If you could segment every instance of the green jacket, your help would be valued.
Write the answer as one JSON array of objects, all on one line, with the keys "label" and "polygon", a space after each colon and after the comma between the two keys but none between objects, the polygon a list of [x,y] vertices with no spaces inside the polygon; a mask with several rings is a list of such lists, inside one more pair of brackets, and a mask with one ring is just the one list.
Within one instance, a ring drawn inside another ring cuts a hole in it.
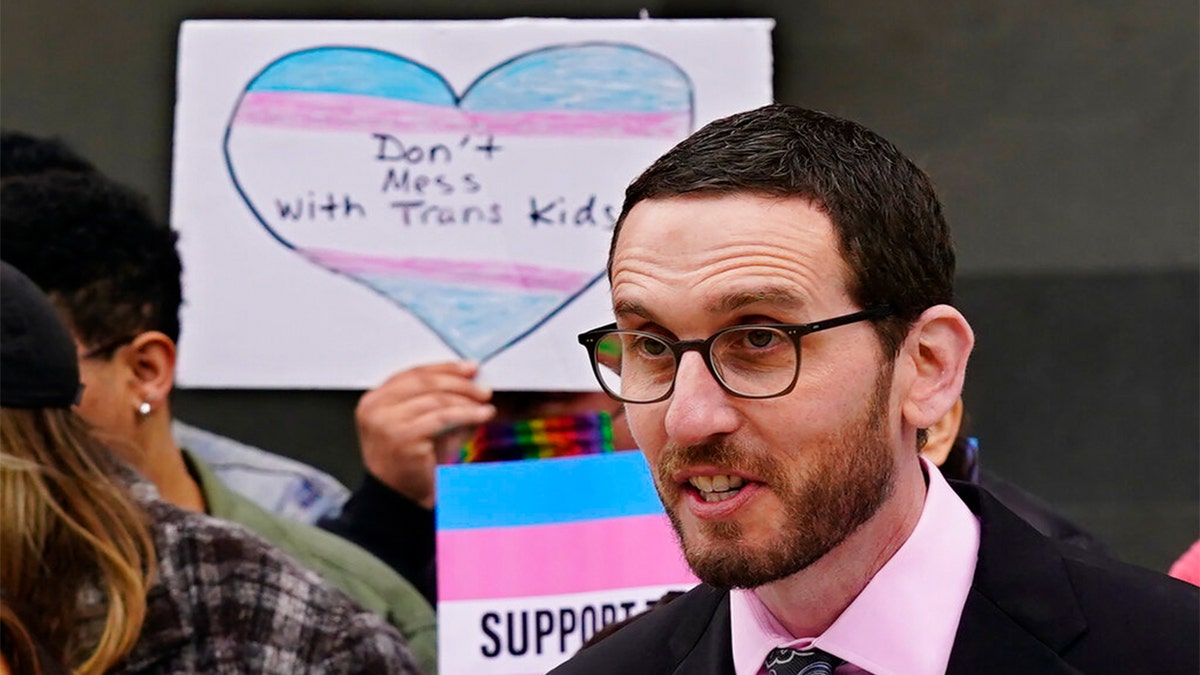
[{"label": "green jacket", "polygon": [[203,495],[209,515],[242,525],[293,557],[364,607],[382,616],[407,639],[411,652],[425,673],[436,675],[436,622],[433,610],[417,590],[388,566],[357,545],[312,526],[275,515],[226,487],[201,460],[184,450],[184,458]]}]

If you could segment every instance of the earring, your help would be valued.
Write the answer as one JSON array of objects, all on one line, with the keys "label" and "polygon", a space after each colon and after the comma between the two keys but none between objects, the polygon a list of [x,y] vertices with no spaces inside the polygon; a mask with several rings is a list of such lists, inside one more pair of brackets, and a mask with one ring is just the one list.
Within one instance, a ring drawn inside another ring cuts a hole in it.
[{"label": "earring", "polygon": [[147,401],[144,401],[138,406],[137,411],[140,416],[147,416],[151,412],[152,408],[151,404]]}]

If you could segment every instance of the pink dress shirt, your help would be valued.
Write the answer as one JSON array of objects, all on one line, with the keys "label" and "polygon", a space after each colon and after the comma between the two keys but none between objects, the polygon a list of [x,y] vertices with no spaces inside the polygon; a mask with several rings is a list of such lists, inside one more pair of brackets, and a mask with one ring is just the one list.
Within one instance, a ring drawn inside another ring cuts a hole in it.
[{"label": "pink dress shirt", "polygon": [[921,459],[928,483],[925,502],[918,523],[907,541],[879,571],[833,624],[820,636],[790,636],[752,590],[733,590],[730,595],[733,658],[737,675],[765,675],[762,665],[769,650],[777,646],[816,647],[849,662],[834,671],[839,675],[866,673],[873,675],[939,675],[945,672],[964,603],[971,585],[979,548],[980,526],[977,518],[951,489],[936,467]]}]

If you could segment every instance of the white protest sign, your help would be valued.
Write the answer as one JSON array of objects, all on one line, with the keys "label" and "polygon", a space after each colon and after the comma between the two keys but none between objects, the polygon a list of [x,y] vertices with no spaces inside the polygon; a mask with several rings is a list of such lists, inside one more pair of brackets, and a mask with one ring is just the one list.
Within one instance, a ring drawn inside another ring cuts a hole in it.
[{"label": "white protest sign", "polygon": [[185,22],[180,39],[172,223],[180,231],[186,288],[179,382],[191,387],[371,387],[398,369],[456,357],[483,362],[482,380],[494,388],[576,390],[596,388],[575,334],[610,320],[604,271],[608,244],[626,184],[660,154],[710,119],[767,103],[771,98],[770,21],[582,21],[527,19],[495,22]]}]

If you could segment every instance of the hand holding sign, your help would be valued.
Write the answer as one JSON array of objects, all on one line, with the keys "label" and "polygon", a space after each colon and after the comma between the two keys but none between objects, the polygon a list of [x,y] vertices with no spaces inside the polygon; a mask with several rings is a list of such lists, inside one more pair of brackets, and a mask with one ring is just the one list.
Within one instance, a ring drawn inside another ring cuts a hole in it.
[{"label": "hand holding sign", "polygon": [[427,508],[435,507],[434,475],[436,466],[454,457],[474,431],[474,426],[489,421],[497,411],[488,402],[492,392],[472,382],[478,366],[467,362],[447,362],[416,367],[396,374],[379,387],[364,394],[354,412],[364,465],[373,476],[407,498]]}]

